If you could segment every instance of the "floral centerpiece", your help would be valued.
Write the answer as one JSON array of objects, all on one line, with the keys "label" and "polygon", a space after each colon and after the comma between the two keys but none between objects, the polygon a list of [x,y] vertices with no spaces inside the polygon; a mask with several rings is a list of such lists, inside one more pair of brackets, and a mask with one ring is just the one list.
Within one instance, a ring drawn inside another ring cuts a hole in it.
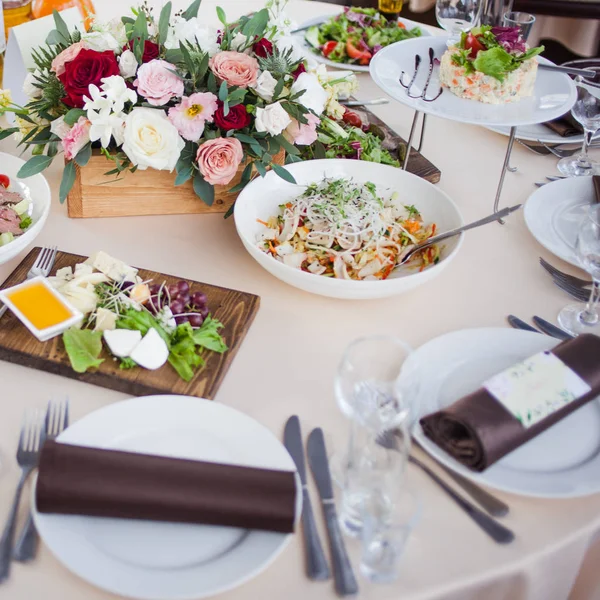
[{"label": "floral centerpiece", "polygon": [[105,23],[93,23],[89,31],[70,31],[58,13],[54,13],[56,29],[49,34],[45,45],[32,52],[36,70],[28,75],[24,88],[30,100],[23,108],[12,103],[6,91],[0,97],[0,112],[14,112],[17,125],[0,131],[0,139],[14,133],[21,136],[20,143],[32,148],[33,155],[21,169],[18,177],[29,177],[46,169],[61,150],[66,160],[60,191],[61,203],[68,196],[76,177],[76,165],[84,168],[90,159],[93,145],[111,162],[105,175],[119,177],[123,172],[149,169],[176,171],[175,186],[192,180],[195,193],[210,206],[214,199],[214,185],[227,185],[242,168],[241,181],[229,191],[239,191],[249,182],[255,169],[263,177],[269,167],[284,179],[294,182],[292,175],[273,159],[284,150],[290,161],[299,160],[298,146],[316,141],[316,128],[324,111],[339,112],[337,92],[340,82],[321,72],[308,72],[306,61],[289,34],[289,24],[277,2],[230,25],[222,8],[216,8],[221,27],[215,29],[198,19],[200,0],[196,0],[184,11],[173,15],[171,2],[166,3],[158,15],[145,4],[133,10],[133,15]]}]

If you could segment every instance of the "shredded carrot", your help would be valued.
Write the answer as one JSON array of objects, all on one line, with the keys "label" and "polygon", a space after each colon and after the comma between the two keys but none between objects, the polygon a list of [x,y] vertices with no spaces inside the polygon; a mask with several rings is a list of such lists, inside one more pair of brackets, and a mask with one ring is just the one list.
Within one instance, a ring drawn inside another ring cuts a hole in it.
[{"label": "shredded carrot", "polygon": [[271,241],[270,240],[268,241],[269,247],[270,252],[274,255],[276,255],[276,251]]},{"label": "shredded carrot", "polygon": [[421,223],[418,221],[412,220],[408,220],[403,223],[403,227],[411,234],[417,233],[421,227]]},{"label": "shredded carrot", "polygon": [[269,226],[268,223],[262,220],[257,218],[256,221],[259,223],[264,225],[268,227]]}]

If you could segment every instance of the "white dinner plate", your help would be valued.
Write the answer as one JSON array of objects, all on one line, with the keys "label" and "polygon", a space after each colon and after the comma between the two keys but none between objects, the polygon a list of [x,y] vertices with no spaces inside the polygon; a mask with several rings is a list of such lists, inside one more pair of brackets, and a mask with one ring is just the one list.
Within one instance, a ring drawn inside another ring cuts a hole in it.
[{"label": "white dinner plate", "polygon": [[[480,474],[472,471],[455,460],[425,436],[419,424],[415,425],[414,436],[430,455],[453,470],[478,483],[512,493],[545,498],[563,498],[578,497],[600,492],[600,399],[596,399],[583,406],[542,433],[504,457]],[[434,339],[413,352],[405,365],[418,377],[420,389],[418,393],[422,416],[448,406],[468,394],[478,389],[485,380],[527,357],[552,348],[559,343],[556,339],[541,334],[505,328],[484,328],[456,331]]]},{"label": "white dinner plate", "polygon": [[586,215],[586,209],[593,201],[595,196],[591,177],[575,177],[556,181],[545,185],[537,189],[526,201],[524,209],[524,216],[527,227],[536,240],[549,251],[563,260],[577,267],[581,267],[576,255],[575,246],[579,228]]},{"label": "white dinner plate", "polygon": [[[434,102],[426,102],[420,98],[410,98],[398,79],[404,70],[406,81],[414,74],[415,55],[420,55],[422,59],[418,75],[411,90],[411,95],[419,95],[423,89],[429,71],[429,48],[433,48],[435,58],[439,59],[447,49],[447,37],[414,38],[388,46],[375,55],[370,64],[370,73],[376,84],[391,97],[414,109],[448,119],[471,124],[494,126],[518,126],[545,122],[559,117],[569,111],[576,98],[575,86],[572,80],[565,74],[538,69],[534,90],[534,95],[513,103],[496,105],[460,98],[447,89]],[[439,78],[439,67],[435,66],[427,92],[427,98],[434,97],[440,89]],[[539,63],[552,64],[545,59],[538,57]]]},{"label": "white dinner plate", "polygon": [[[325,17],[321,16],[307,20],[300,26],[303,30],[298,32],[294,35],[299,37],[302,41],[303,46],[307,49],[308,53],[312,57],[318,62],[322,63],[330,67],[345,70],[349,70],[357,72],[369,72],[369,66],[346,63],[335,62],[328,59],[321,54],[313,51],[315,50],[305,39],[306,28],[321,24],[336,16],[342,13],[336,13]],[[418,26],[421,29],[422,37],[430,37],[431,33],[426,28],[423,24],[415,22],[409,19],[399,18],[398,21],[402,22],[408,30]],[[402,43],[408,40],[404,40],[397,43]]]},{"label": "white dinner plate", "polygon": [[[59,560],[70,570],[92,584],[118,595],[145,600],[178,600],[204,598],[235,587],[260,573],[281,553],[292,536],[273,532],[249,531],[236,528],[38,513],[34,508],[34,519],[41,538]],[[164,395],[137,398],[113,404],[90,414],[74,424],[59,436],[58,441],[78,445],[281,470],[295,470],[295,465],[284,447],[270,431],[246,415],[226,406],[198,398]],[[302,494],[297,494],[296,516],[300,515]]]},{"label": "white dinner plate", "polygon": [[[529,125],[524,125],[517,128],[516,136],[519,140],[534,142],[543,142],[547,144],[582,144],[584,138],[583,134],[566,137],[561,136],[542,124],[533,124]],[[494,126],[488,126],[490,130],[508,137],[510,134],[510,127]],[[598,139],[600,135],[599,133],[594,139]]]}]

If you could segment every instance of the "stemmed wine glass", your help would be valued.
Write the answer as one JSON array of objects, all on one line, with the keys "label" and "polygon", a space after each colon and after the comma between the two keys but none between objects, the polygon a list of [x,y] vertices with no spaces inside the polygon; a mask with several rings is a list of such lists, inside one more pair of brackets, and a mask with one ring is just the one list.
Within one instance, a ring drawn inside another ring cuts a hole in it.
[{"label": "stemmed wine glass", "polygon": [[600,98],[594,94],[600,93],[600,89],[591,93],[592,88],[585,86],[581,77],[576,77],[577,99],[571,110],[571,115],[584,127],[584,141],[581,153],[573,157],[562,158],[556,166],[562,174],[570,177],[577,176],[587,176],[600,174],[600,163],[589,158],[588,153],[588,148],[595,134],[600,128]]},{"label": "stemmed wine glass", "polygon": [[600,334],[600,317],[598,313],[598,306],[600,299],[600,204],[594,204],[588,208],[588,214],[581,225],[576,242],[576,250],[578,259],[582,267],[592,276],[593,284],[589,300],[586,305],[576,304],[568,305],[559,313],[558,321],[562,328],[574,335],[586,332]]},{"label": "stemmed wine glass", "polygon": [[465,31],[477,25],[482,8],[482,2],[479,0],[436,0],[436,17],[439,24],[442,28],[449,32],[451,36],[448,41],[448,45],[454,45],[459,41],[461,32]]}]

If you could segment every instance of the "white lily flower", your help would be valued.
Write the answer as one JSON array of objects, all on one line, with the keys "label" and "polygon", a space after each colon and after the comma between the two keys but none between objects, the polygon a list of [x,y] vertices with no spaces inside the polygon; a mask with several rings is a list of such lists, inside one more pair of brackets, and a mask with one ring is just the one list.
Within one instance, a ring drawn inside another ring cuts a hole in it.
[{"label": "white lily flower", "polygon": [[120,147],[124,140],[124,115],[121,113],[117,114],[106,111],[100,111],[88,110],[87,116],[91,123],[89,134],[91,142],[100,140],[102,147],[106,148],[110,143],[111,137],[115,137],[115,141]]},{"label": "white lily flower", "polygon": [[125,80],[121,76],[115,75],[113,76],[102,78],[102,89],[107,100],[112,101],[112,112],[117,113],[122,113],[126,102],[130,102],[134,105],[137,100],[137,93],[133,90],[127,87]]},{"label": "white lily flower", "polygon": [[88,111],[94,111],[98,112],[103,111],[111,111],[113,102],[107,98],[96,85],[90,84],[88,88],[91,98],[84,96],[84,110]]}]

